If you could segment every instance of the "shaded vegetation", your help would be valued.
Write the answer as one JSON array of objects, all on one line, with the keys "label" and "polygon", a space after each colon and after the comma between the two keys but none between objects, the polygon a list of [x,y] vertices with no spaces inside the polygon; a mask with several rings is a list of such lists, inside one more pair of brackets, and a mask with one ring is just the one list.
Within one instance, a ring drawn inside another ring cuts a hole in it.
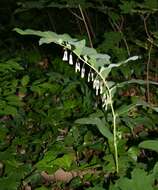
[{"label": "shaded vegetation", "polygon": [[[4,190],[41,190],[58,189],[119,190],[142,190],[158,190],[158,131],[157,127],[158,97],[157,87],[158,83],[158,63],[157,59],[158,35],[158,4],[157,0],[144,0],[136,1],[114,0],[110,1],[104,0],[89,1],[83,0],[76,1],[68,0],[53,1],[49,0],[30,1],[22,0],[2,0],[0,8],[1,19],[0,24],[0,133],[0,188]],[[39,36],[40,40],[38,45]]]}]

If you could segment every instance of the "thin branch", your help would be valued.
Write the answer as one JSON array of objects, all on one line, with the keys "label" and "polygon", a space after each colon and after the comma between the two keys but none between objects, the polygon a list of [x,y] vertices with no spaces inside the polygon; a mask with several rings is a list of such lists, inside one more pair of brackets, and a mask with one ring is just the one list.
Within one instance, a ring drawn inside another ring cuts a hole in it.
[{"label": "thin branch", "polygon": [[87,23],[85,19],[85,17],[82,9],[80,5],[79,4],[79,8],[83,21],[88,35],[90,46],[91,47],[93,48],[93,45],[90,33]]},{"label": "thin branch", "polygon": [[85,10],[85,15],[88,23],[89,25],[90,31],[91,29],[91,33],[95,39],[96,36],[95,33],[93,29],[92,24],[87,12]]},{"label": "thin branch", "polygon": [[52,27],[52,28],[56,33],[56,27],[55,27],[53,19],[51,15],[50,16],[50,11],[48,9],[47,14],[50,21],[50,23]]},{"label": "thin branch", "polygon": [[146,86],[147,90],[146,88],[147,92],[147,102],[150,103],[150,90],[149,77],[149,73],[151,58],[151,53],[153,46],[154,42],[153,44],[153,40],[151,36],[150,35],[147,25],[147,19],[149,18],[150,14],[148,14],[145,18],[144,15],[142,16],[144,24],[145,34],[146,32],[147,39],[150,43],[150,45],[148,51],[148,57],[146,69],[146,82],[147,88]]},{"label": "thin branch", "polygon": [[151,59],[151,53],[153,45],[151,43],[149,49],[148,53],[148,57],[146,71],[147,72],[146,77],[147,93],[147,102],[150,103],[150,90],[149,77],[149,71]]},{"label": "thin branch", "polygon": [[82,19],[78,14],[74,12],[70,9],[68,9],[69,11],[70,12],[76,17],[80,20],[83,21],[83,17]]},{"label": "thin branch", "polygon": [[123,19],[119,28],[119,25],[115,22],[113,25],[111,21],[110,24],[111,22],[113,29],[115,25],[116,29],[120,32],[121,35],[122,33],[123,38],[122,38],[124,42],[128,55],[129,57],[130,55],[130,51],[126,38],[125,38],[123,33],[121,29],[123,26]]},{"label": "thin branch", "polygon": [[148,39],[147,39],[152,45],[158,48],[158,44],[154,43],[154,42],[152,38]]},{"label": "thin branch", "polygon": [[144,24],[144,28],[147,36],[150,40],[151,38],[151,37],[148,30],[147,23],[146,22],[150,15],[148,14],[146,17],[142,16]]}]

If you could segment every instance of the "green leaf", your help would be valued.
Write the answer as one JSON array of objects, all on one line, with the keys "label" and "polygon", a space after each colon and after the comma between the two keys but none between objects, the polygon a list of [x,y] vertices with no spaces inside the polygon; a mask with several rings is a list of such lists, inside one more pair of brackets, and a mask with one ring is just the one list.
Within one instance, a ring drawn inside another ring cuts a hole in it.
[{"label": "green leaf", "polygon": [[151,9],[157,9],[158,7],[158,1],[156,0],[151,0],[153,1],[149,0],[145,0],[144,4],[146,8]]},{"label": "green leaf", "polygon": [[157,112],[158,112],[158,107],[152,107],[151,105],[144,101],[140,100],[136,98],[134,101],[133,99],[133,103],[129,105],[123,105],[118,109],[116,111],[117,115],[121,116],[122,115],[126,114],[127,113],[131,110],[136,107],[141,106],[152,109],[153,110]]},{"label": "green leaf", "polygon": [[142,148],[152,150],[158,152],[158,140],[146,140],[144,141],[139,144],[139,148]]},{"label": "green leaf", "polygon": [[87,124],[96,125],[101,134],[109,140],[112,140],[113,138],[113,136],[111,132],[108,127],[109,127],[106,121],[104,120],[106,119],[102,119],[95,117],[94,118],[88,117],[90,118],[85,118],[77,119],[75,122],[79,124]]},{"label": "green leaf", "polygon": [[21,104],[21,102],[18,96],[14,95],[9,95],[11,96],[8,96],[4,99],[6,99],[8,104],[11,105],[16,106],[20,106]]},{"label": "green leaf", "polygon": [[107,78],[111,70],[111,68],[103,68],[105,67],[101,68],[100,73],[105,79]]},{"label": "green leaf", "polygon": [[26,86],[29,82],[29,78],[30,79],[28,75],[26,75],[22,78],[21,82],[22,86]]},{"label": "green leaf", "polygon": [[44,187],[35,188],[35,190],[48,190],[48,188],[47,188],[43,186]]},{"label": "green leaf", "polygon": [[105,190],[105,189],[99,186],[93,186],[95,187],[91,187],[86,190]]},{"label": "green leaf", "polygon": [[0,114],[7,115],[13,115],[13,116],[17,115],[17,108],[12,106],[6,105],[6,107],[2,110],[0,110]]},{"label": "green leaf", "polygon": [[75,46],[74,52],[78,55],[81,55],[84,47],[85,47],[86,43],[86,41],[84,40],[80,40],[82,41],[78,41],[74,43],[69,43]]},{"label": "green leaf", "polygon": [[16,32],[22,35],[35,35],[41,37],[43,36],[43,32],[35,30],[28,29],[24,30],[18,28],[14,28],[13,31],[17,31]]},{"label": "green leaf", "polygon": [[65,169],[69,169],[71,166],[74,160],[74,154],[65,154],[63,157],[59,158],[58,158],[55,160],[54,160],[52,164],[55,166],[57,166]]},{"label": "green leaf", "polygon": [[[145,80],[137,79],[134,79],[127,81],[117,84],[117,87],[121,87],[121,89],[124,85],[133,84],[146,85],[146,81]],[[154,85],[158,85],[158,82],[154,81],[149,81],[150,84]]]},{"label": "green leaf", "polygon": [[135,161],[137,161],[137,158],[139,154],[139,149],[140,148],[136,147],[133,146],[129,148],[128,151],[127,151],[129,156]]},{"label": "green leaf", "polygon": [[154,166],[152,174],[154,179],[155,178],[157,181],[158,177],[158,162],[156,162],[155,166]]},{"label": "green leaf", "polygon": [[154,190],[152,186],[153,184],[154,178],[153,180],[152,176],[148,175],[147,174],[144,170],[137,168],[136,167],[132,173],[132,178],[130,179],[123,177],[118,180],[115,186],[118,187],[119,187],[120,190],[143,190],[141,189],[146,190]]},{"label": "green leaf", "polygon": [[134,1],[122,1],[123,3],[124,4],[120,5],[120,10],[121,8],[122,13],[127,14],[131,13],[132,11],[136,6],[136,2]]},{"label": "green leaf", "polygon": [[3,188],[3,190],[17,190],[19,185],[20,185],[20,180],[16,180],[11,176],[7,177],[2,177],[0,180],[1,188]]}]

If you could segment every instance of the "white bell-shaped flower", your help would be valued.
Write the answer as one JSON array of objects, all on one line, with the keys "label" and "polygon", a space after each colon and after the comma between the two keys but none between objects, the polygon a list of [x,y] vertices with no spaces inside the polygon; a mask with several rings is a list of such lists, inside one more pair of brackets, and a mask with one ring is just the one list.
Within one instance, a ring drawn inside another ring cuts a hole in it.
[{"label": "white bell-shaped flower", "polygon": [[81,78],[84,78],[85,76],[85,68],[83,64],[81,71]]},{"label": "white bell-shaped flower", "polygon": [[103,83],[104,82],[100,81],[100,94],[104,93],[103,92]]},{"label": "white bell-shaped flower", "polygon": [[92,81],[91,80],[91,70],[88,74],[88,82]]},{"label": "white bell-shaped flower", "polygon": [[79,60],[77,60],[75,66],[75,72],[80,72],[80,64]]},{"label": "white bell-shaped flower", "polygon": [[73,65],[73,58],[72,53],[70,53],[69,58],[69,64],[72,65]]},{"label": "white bell-shaped flower", "polygon": [[96,77],[93,82],[93,87],[96,91],[96,95],[100,94],[99,93],[100,86],[100,82],[98,78],[97,80],[97,77]]},{"label": "white bell-shaped flower", "polygon": [[96,91],[96,95],[98,95],[99,94],[100,82],[97,78],[96,83],[96,88],[95,86]]},{"label": "white bell-shaped flower", "polygon": [[95,73],[91,72],[91,81],[94,81],[94,74]]},{"label": "white bell-shaped flower", "polygon": [[68,52],[65,48],[64,53],[62,60],[64,61],[68,61]]},{"label": "white bell-shaped flower", "polygon": [[107,98],[105,92],[102,97],[102,106],[103,108],[106,107],[107,102],[106,104],[107,101]]},{"label": "white bell-shaped flower", "polygon": [[94,79],[93,84],[93,89],[97,88],[96,87],[96,79]]}]

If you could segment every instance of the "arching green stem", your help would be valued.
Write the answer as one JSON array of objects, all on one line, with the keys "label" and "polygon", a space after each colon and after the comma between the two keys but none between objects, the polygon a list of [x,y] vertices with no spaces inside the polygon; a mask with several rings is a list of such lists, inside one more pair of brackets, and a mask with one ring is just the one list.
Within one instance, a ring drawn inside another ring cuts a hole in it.
[{"label": "arching green stem", "polygon": [[[114,105],[113,107],[113,102],[112,98],[111,91],[105,79],[100,73],[99,71],[98,73],[98,70],[86,61],[79,55],[75,52],[73,52],[78,58],[79,59],[84,63],[86,64],[96,72],[98,76],[102,79],[103,83],[107,89],[108,92],[109,104],[111,108],[113,120],[113,138],[114,154],[115,162],[116,170],[117,174],[119,172],[119,168],[118,155],[117,140],[117,130],[116,121],[117,115],[115,114]],[[72,51],[71,48],[66,47],[68,46],[61,45],[64,47],[70,50],[71,51]]]}]

